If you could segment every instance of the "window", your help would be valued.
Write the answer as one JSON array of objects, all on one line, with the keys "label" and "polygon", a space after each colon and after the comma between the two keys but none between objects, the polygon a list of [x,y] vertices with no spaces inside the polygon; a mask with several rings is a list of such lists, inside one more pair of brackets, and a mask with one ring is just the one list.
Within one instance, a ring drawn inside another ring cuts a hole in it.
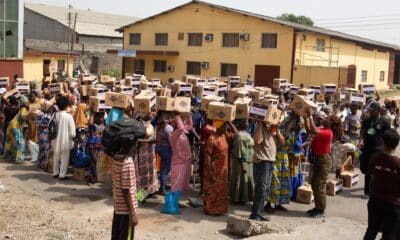
[{"label": "window", "polygon": [[145,61],[142,59],[136,59],[135,58],[134,63],[135,74],[138,74],[145,75]]},{"label": "window", "polygon": [[316,51],[323,52],[325,51],[325,40],[323,39],[317,39],[316,46]]},{"label": "window", "polygon": [[223,33],[223,41],[222,46],[225,47],[239,47],[239,33]]},{"label": "window", "polygon": [[275,33],[263,33],[262,36],[262,48],[277,48],[277,34]]},{"label": "window", "polygon": [[130,36],[130,45],[140,45],[141,43],[141,34],[139,33],[131,33]]},{"label": "window", "polygon": [[188,46],[202,46],[203,34],[201,33],[189,33],[188,36]]},{"label": "window", "polygon": [[382,82],[386,81],[385,80],[385,71],[380,71],[379,81]]},{"label": "window", "polygon": [[43,60],[43,76],[47,77],[50,76],[50,63],[51,61],[47,59]]},{"label": "window", "polygon": [[230,64],[222,63],[221,66],[221,77],[236,76],[237,74],[237,64]]},{"label": "window", "polygon": [[201,62],[187,62],[187,68],[186,73],[189,74],[197,75],[201,75]]},{"label": "window", "polygon": [[361,73],[361,82],[367,82],[367,71],[366,70],[362,70]]},{"label": "window", "polygon": [[18,57],[18,40],[19,42],[18,35],[18,9],[19,1],[13,0],[0,0],[0,58],[14,58]]},{"label": "window", "polygon": [[58,72],[64,71],[65,69],[65,60],[58,60],[57,64],[58,70]]},{"label": "window", "polygon": [[166,72],[166,61],[164,60],[154,60],[154,72],[164,72],[162,73]]},{"label": "window", "polygon": [[168,45],[168,33],[156,33],[155,36],[155,45],[160,46],[164,46]]}]

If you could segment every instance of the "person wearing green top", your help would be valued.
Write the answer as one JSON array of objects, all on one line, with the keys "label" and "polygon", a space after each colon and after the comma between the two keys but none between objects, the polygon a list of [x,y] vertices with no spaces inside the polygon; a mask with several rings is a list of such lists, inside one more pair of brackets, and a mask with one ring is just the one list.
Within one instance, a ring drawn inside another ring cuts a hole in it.
[{"label": "person wearing green top", "polygon": [[238,133],[231,147],[231,155],[230,162],[231,166],[230,187],[230,201],[237,204],[241,203],[245,204],[253,200],[254,190],[253,167],[254,140],[251,136],[246,130],[248,127],[247,120],[239,120],[236,125],[237,125]]}]

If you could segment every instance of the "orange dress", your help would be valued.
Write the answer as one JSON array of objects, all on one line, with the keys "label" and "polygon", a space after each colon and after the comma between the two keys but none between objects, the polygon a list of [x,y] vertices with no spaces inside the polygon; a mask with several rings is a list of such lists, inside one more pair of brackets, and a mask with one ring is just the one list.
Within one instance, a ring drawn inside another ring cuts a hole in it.
[{"label": "orange dress", "polygon": [[[204,162],[204,166],[203,195],[203,209],[205,214],[212,215],[219,215],[224,214],[228,212],[228,150],[229,146],[225,135],[220,135],[212,134],[208,140],[207,140],[205,148],[208,155],[211,156],[211,164],[207,161]],[[214,179],[212,179],[209,173],[210,168],[214,175]]]}]

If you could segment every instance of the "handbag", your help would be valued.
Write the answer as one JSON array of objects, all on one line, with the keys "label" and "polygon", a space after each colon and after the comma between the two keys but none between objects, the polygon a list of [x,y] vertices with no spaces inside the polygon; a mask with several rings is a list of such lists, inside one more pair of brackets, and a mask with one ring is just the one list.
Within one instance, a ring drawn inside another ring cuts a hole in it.
[{"label": "handbag", "polygon": [[73,153],[74,167],[77,168],[85,168],[89,165],[90,159],[90,155],[86,150],[84,147],[79,146],[74,149]]}]

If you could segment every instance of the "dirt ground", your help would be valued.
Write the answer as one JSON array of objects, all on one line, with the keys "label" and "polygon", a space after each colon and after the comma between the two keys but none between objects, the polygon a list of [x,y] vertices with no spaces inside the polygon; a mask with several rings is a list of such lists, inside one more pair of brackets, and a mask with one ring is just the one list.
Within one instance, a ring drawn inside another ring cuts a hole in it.
[{"label": "dirt ground", "polygon": [[[112,214],[113,210],[110,189],[100,183],[90,187],[82,182],[71,180],[61,182],[54,179],[48,174],[36,171],[36,167],[28,162],[21,165],[10,163],[0,162],[0,239],[14,239],[18,240],[33,239],[86,239],[101,240],[110,238]],[[305,211],[311,208],[311,205],[292,203],[288,204],[289,212],[272,215],[271,227],[280,230],[279,234],[270,235],[268,239],[360,239],[365,229],[367,218],[366,205],[367,201],[360,198],[362,194],[362,182],[351,189],[345,189],[340,195],[328,198],[327,218],[317,220],[306,217]],[[150,199],[138,209],[140,222],[136,232],[137,239],[161,239],[165,240],[182,239],[238,239],[225,233],[226,221],[226,216],[214,217],[205,216],[200,208],[187,207],[182,209],[181,215],[175,217],[159,213],[163,200],[160,196],[158,199]],[[230,214],[247,217],[249,213],[250,206],[231,206]],[[182,197],[182,203],[186,205],[188,196],[197,197],[198,193],[193,191]],[[265,235],[253,239],[265,239]],[[321,238],[322,234],[326,237]]]}]

